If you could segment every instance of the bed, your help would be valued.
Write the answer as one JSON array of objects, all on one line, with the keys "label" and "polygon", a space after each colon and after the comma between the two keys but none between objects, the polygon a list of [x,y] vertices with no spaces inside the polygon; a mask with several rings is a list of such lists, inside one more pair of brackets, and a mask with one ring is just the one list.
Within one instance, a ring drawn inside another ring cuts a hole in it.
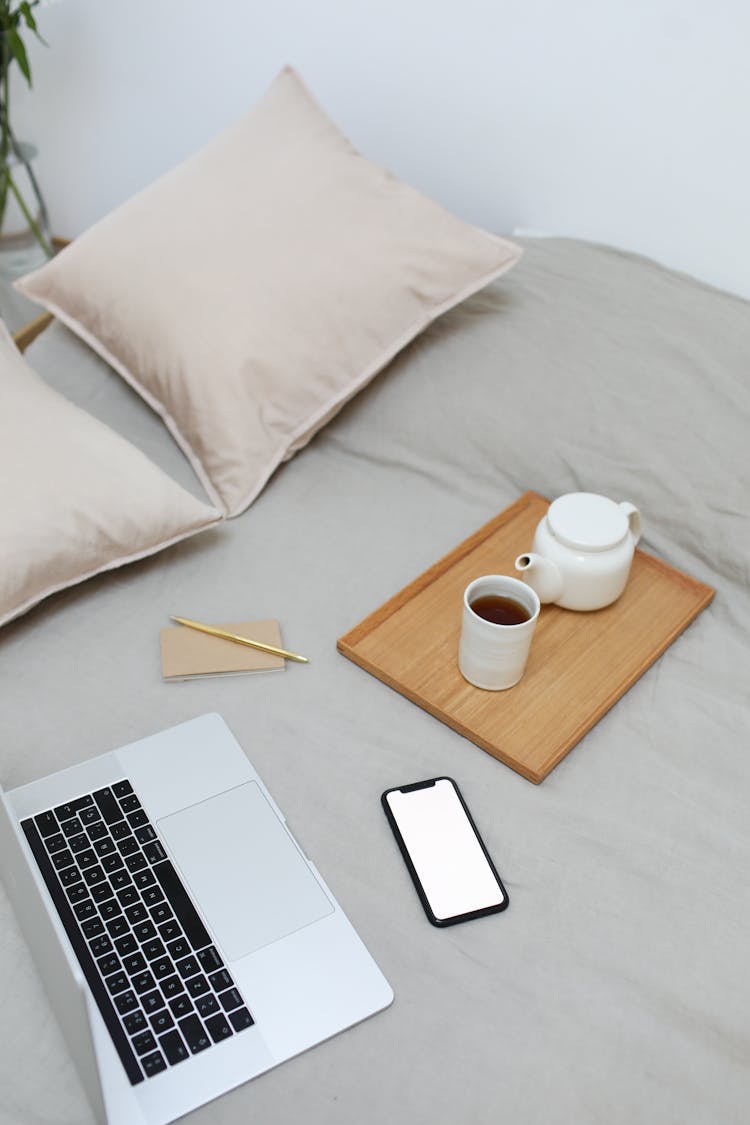
[{"label": "bed", "polygon": [[[9,788],[208,711],[223,715],[394,988],[393,1007],[191,1115],[194,1122],[365,1122],[682,1123],[745,1122],[750,1094],[747,957],[750,772],[747,761],[750,516],[750,317],[747,303],[632,255],[570,239],[524,239],[519,265],[432,324],[273,477],[248,512],[167,550],[54,595],[0,632],[0,778]],[[336,639],[528,488],[550,497],[581,488],[631,500],[644,512],[644,548],[716,589],[714,601],[540,786],[533,785],[336,653]],[[428,926],[378,802],[385,788],[442,774],[456,778],[509,891],[509,911],[442,931]],[[7,900],[1,891],[3,1029],[1,1122],[88,1123],[90,1110]],[[124,435],[197,498],[204,494],[190,466],[151,409],[69,330],[56,321],[29,346],[25,358],[55,388]],[[277,674],[166,684],[161,679],[157,634],[172,612],[208,621],[278,617],[286,645],[312,658]]]}]

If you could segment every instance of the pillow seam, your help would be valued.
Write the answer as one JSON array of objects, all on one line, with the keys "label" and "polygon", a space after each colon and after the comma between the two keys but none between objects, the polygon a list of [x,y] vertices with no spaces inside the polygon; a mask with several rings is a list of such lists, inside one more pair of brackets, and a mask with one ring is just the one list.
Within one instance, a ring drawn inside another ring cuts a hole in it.
[{"label": "pillow seam", "polygon": [[42,592],[34,595],[19,606],[0,618],[0,627],[4,626],[18,617],[22,616],[35,606],[54,594],[79,585],[98,575],[142,560],[169,548],[186,539],[217,526],[224,521],[220,512],[216,517],[205,523],[191,527],[166,540],[161,540],[129,555],[118,557],[80,575],[46,587]]},{"label": "pillow seam", "polygon": [[[342,407],[382,370],[413,340],[430,324],[511,269],[519,260],[523,253],[521,248],[515,247],[500,265],[456,291],[444,301],[430,309],[429,313],[417,319],[398,338],[395,344],[381,352],[378,358],[361,373],[355,376],[339,392],[328,398],[323,406],[313,415],[283,438],[279,449],[267,474],[255,483],[241,501],[235,516],[242,514],[255,500],[284,459],[284,453],[307,431],[329,412],[337,407]],[[498,236],[490,235],[506,246],[514,245]]]}]

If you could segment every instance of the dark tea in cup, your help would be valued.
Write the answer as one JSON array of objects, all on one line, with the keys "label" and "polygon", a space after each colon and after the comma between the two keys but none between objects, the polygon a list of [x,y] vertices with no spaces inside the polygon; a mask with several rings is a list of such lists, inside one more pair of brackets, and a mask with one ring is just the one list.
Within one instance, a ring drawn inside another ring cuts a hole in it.
[{"label": "dark tea in cup", "polygon": [[470,607],[472,611],[484,620],[494,624],[510,626],[522,624],[530,620],[531,614],[525,606],[511,597],[492,594],[485,594],[470,602]]}]

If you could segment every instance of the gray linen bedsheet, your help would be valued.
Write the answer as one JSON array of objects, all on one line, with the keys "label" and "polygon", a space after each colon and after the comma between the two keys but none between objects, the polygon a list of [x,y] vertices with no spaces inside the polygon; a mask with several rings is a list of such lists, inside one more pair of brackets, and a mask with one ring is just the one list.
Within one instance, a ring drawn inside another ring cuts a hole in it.
[{"label": "gray linen bedsheet", "polygon": [[[235,521],[156,557],[55,597],[0,633],[0,777],[8,788],[209,710],[224,715],[395,989],[393,1007],[193,1114],[195,1123],[456,1123],[726,1125],[750,1120],[750,770],[748,669],[750,520],[750,305],[632,256],[571,240],[528,242],[515,271],[436,323],[272,480],[253,508]],[[715,587],[716,600],[540,786],[536,788],[336,653],[335,639],[528,487],[550,496],[581,488],[632,500],[645,514],[645,548]],[[378,803],[383,789],[445,772],[456,777],[510,892],[506,913],[441,931],[427,924]],[[89,1123],[91,1113],[4,894],[0,891],[1,1123]],[[174,684],[161,682],[157,634],[171,612],[211,621],[276,616],[287,643],[313,660],[274,675]],[[60,326],[54,326],[33,345],[28,359],[46,378],[140,444],[156,461],[199,494],[188,467],[148,409]]]}]

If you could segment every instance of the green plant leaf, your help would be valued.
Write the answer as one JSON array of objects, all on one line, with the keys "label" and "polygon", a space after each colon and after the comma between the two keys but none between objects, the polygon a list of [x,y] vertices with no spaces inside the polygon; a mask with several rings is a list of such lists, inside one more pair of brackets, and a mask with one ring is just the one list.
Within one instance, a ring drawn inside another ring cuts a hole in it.
[{"label": "green plant leaf", "polygon": [[32,7],[28,0],[24,0],[19,6],[19,11],[25,22],[27,27],[32,31],[40,42],[46,46],[48,45],[39,32],[37,24],[31,9]]},{"label": "green plant leaf", "polygon": [[9,45],[13,56],[16,60],[29,86],[31,86],[31,75],[29,63],[25,47],[21,38],[15,28],[8,28],[6,33]]},{"label": "green plant leaf", "polygon": [[37,32],[37,27],[36,22],[33,16],[30,5],[27,0],[23,0],[23,2],[19,5],[19,9],[27,25],[32,31]]}]

